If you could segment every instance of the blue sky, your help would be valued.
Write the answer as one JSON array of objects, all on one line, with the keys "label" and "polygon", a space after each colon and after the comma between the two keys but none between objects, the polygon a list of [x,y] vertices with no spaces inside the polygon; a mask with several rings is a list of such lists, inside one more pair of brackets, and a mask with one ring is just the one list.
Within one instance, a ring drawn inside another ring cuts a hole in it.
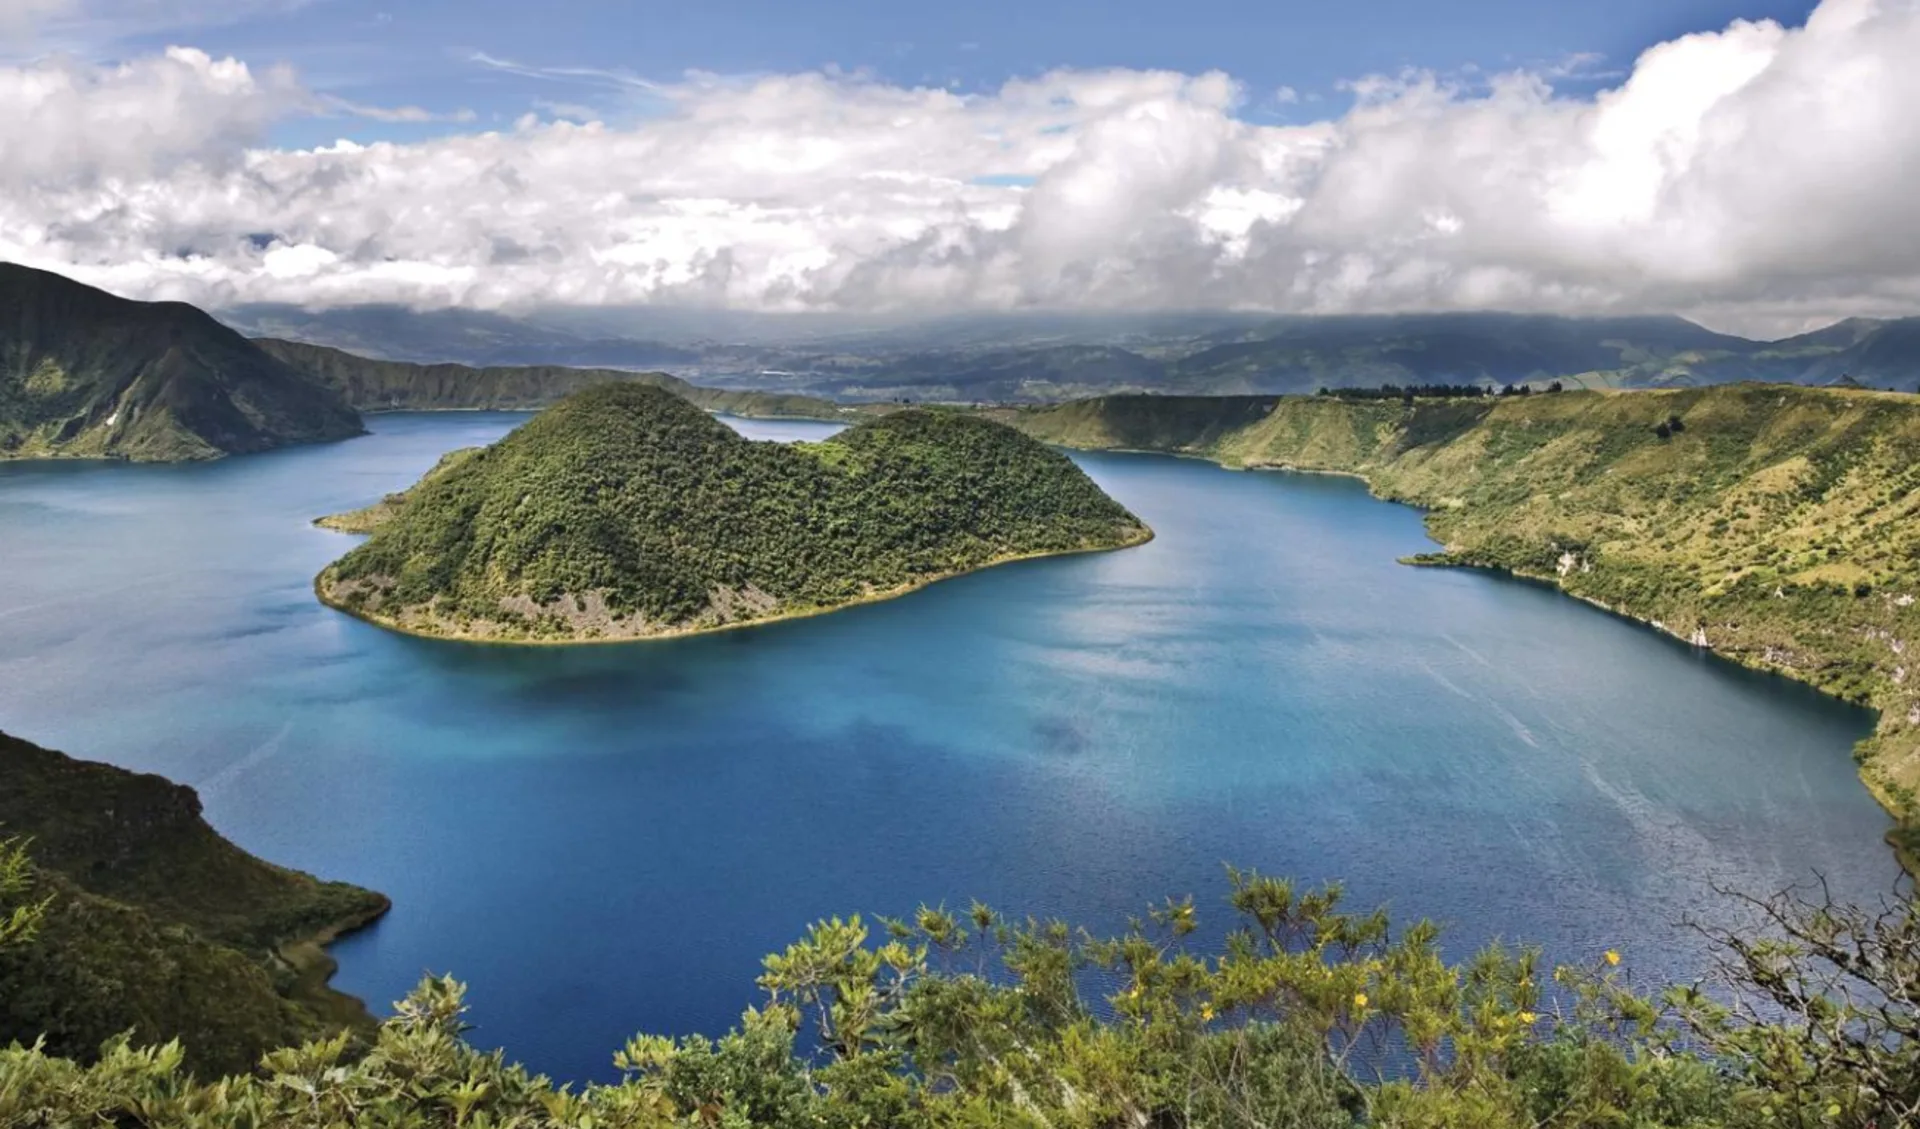
[{"label": "blue sky", "polygon": [[[646,111],[644,93],[622,79],[673,80],[690,68],[730,75],[815,70],[830,66],[867,72],[889,83],[977,90],[1060,67],[1162,68],[1190,73],[1221,69],[1248,85],[1248,118],[1282,121],[1320,118],[1344,105],[1343,81],[1412,67],[1452,74],[1580,64],[1556,84],[1570,94],[1610,83],[1650,44],[1746,18],[1801,23],[1812,5],[1784,0],[1072,0],[980,0],[966,5],[932,5],[890,0],[710,0],[668,3],[603,0],[316,0],[291,6],[266,0],[180,4],[177,23],[123,36],[99,26],[87,51],[130,55],[181,42],[258,64],[279,60],[296,64],[308,86],[365,104],[417,106],[440,113],[475,112],[465,129],[489,129],[542,105],[579,107],[616,120]],[[335,134],[365,140],[447,132],[454,124],[286,121],[273,140],[306,145]],[[225,25],[183,15],[223,8],[244,13]],[[1301,95],[1292,105],[1270,97],[1283,86]],[[481,56],[518,65],[523,74],[476,60]]]}]

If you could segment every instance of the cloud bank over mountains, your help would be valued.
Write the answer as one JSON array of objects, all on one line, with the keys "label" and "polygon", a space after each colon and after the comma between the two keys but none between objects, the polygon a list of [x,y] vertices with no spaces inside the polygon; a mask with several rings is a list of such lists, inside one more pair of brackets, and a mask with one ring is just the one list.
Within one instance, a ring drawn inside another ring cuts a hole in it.
[{"label": "cloud bank over mountains", "polygon": [[310,92],[293,71],[179,49],[105,66],[54,56],[0,70],[0,257],[63,271],[132,296],[322,304],[395,301],[427,306],[670,303],[762,310],[1236,309],[1329,312],[1487,308],[1568,312],[1685,311],[1728,325],[1789,327],[1849,313],[1914,313],[1920,290],[1920,0],[1825,0],[1801,29],[1746,22],[1656,45],[1613,87],[1586,99],[1557,96],[1546,74],[1515,72],[1471,83],[1420,73],[1362,79],[1342,116],[1302,125],[1260,125],[1237,112],[1273,93],[1247,90],[1224,73],[1059,71],[973,96],[829,72],[730,80],[698,74],[646,87],[640,113],[608,123],[529,115],[510,128],[416,142],[284,150],[265,145],[273,124],[301,115],[423,113],[348,105]]}]

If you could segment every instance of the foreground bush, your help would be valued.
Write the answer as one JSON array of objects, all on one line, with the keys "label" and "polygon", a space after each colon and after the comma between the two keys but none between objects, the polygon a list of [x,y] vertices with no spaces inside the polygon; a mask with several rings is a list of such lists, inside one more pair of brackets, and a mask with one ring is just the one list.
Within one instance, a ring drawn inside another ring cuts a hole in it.
[{"label": "foreground bush", "polygon": [[1625,989],[1616,953],[1596,954],[1590,967],[1543,970],[1534,952],[1491,949],[1460,966],[1443,962],[1430,924],[1392,933],[1385,916],[1343,913],[1338,888],[1300,892],[1285,881],[1234,871],[1231,896],[1239,927],[1203,954],[1191,902],[1171,902],[1115,939],[1095,939],[1056,923],[1008,922],[981,905],[963,914],[923,908],[911,921],[826,920],[765,964],[766,1002],[723,1039],[636,1037],[614,1057],[623,1081],[578,1089],[557,1085],[463,1042],[463,986],[446,977],[423,982],[366,1048],[343,1037],[268,1054],[255,1074],[205,1083],[186,1072],[180,1045],[141,1049],[115,1041],[89,1066],[18,1047],[0,1053],[0,1126],[44,1126],[903,1127],[1288,1127],[1716,1127],[1911,1126],[1920,1118],[1920,915],[1905,901],[1880,916],[1788,899],[1754,903],[1772,925],[1762,936],[1722,935],[1724,982],[1647,999]]}]

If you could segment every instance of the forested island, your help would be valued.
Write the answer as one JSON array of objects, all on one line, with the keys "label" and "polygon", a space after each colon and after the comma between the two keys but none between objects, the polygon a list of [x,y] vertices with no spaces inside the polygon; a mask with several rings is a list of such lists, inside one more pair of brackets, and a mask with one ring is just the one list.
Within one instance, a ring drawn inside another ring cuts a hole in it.
[{"label": "forested island", "polygon": [[1879,729],[1855,752],[1867,784],[1899,822],[1892,838],[1911,870],[1920,849],[1920,683],[1907,649],[1920,641],[1920,401],[1898,393],[1739,383],[1702,389],[1467,398],[1209,397],[1125,396],[990,413],[1041,440],[1070,447],[1159,451],[1208,458],[1233,467],[1287,468],[1361,475],[1377,495],[1422,507],[1440,549],[1415,563],[1484,566],[1538,579],[1749,666],[1778,672],[1880,711]]},{"label": "forested island", "polygon": [[333,525],[372,530],[372,538],[321,573],[315,587],[323,601],[384,626],[439,637],[528,642],[612,641],[684,634],[803,615],[901,594],[942,578],[1025,557],[1117,548],[1146,541],[1152,534],[1063,455],[998,423],[953,412],[910,410],[880,416],[818,443],[786,444],[750,441],[675,394],[644,383],[592,387],[545,411],[493,446],[446,461],[410,492]]}]

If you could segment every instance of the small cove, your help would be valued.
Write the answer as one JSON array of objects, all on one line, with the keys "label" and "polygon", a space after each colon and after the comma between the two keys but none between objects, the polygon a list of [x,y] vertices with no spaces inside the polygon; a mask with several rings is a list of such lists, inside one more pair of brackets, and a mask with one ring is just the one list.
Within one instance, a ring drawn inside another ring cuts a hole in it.
[{"label": "small cove", "polygon": [[[383,1005],[429,970],[471,981],[479,1039],[562,1077],[606,1076],[612,1051],[635,1030],[717,1032],[754,1001],[758,960],[821,915],[970,900],[1112,928],[1166,894],[1189,894],[1219,922],[1224,862],[1348,885],[1353,905],[1445,920],[1456,956],[1494,937],[1538,942],[1564,961],[1619,947],[1646,979],[1697,974],[1705,956],[1677,920],[1714,909],[1710,881],[1760,893],[1822,873],[1842,896],[1870,900],[1891,887],[1898,869],[1879,839],[1888,822],[1854,777],[1848,751],[1872,717],[1783,680],[1744,671],[1542,588],[1480,573],[1404,567],[1396,559],[1431,547],[1413,510],[1372,499],[1357,480],[1232,472],[1191,460],[1112,454],[1075,457],[1159,536],[1125,552],[1019,563],[938,584],[899,600],[742,632],[628,647],[487,648],[395,636],[320,607],[310,577],[352,542],[306,523],[406,485],[446,450],[496,438],[520,415],[377,415],[366,439],[190,467],[0,464],[0,727],[46,744],[195,784],[220,830],[272,860],[383,889],[397,904],[389,920],[337,946],[341,987]],[[756,438],[818,438],[831,424],[739,423]]]}]

